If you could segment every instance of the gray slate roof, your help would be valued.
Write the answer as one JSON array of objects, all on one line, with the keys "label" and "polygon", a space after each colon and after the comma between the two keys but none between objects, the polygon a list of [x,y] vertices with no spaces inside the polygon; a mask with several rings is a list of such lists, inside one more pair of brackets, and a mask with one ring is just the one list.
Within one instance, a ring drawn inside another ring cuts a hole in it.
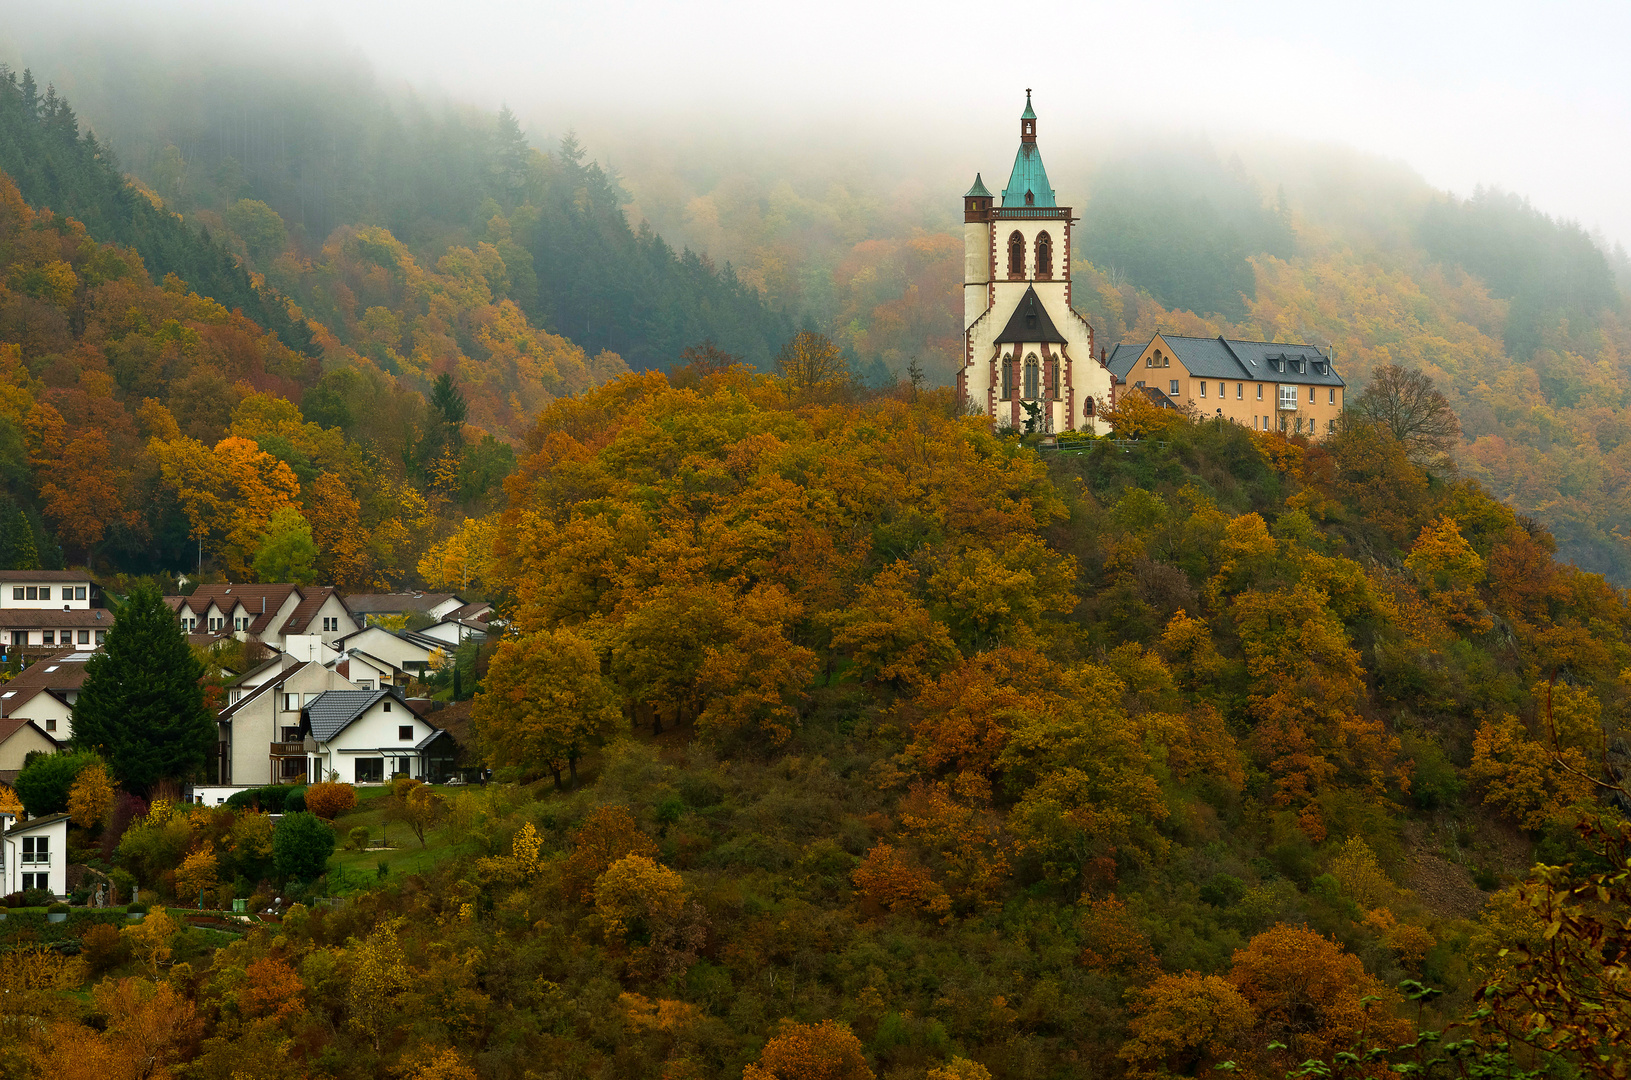
[{"label": "gray slate roof", "polygon": [[330,741],[354,720],[379,701],[386,698],[401,701],[401,697],[386,689],[376,690],[335,690],[325,691],[303,710],[303,715],[315,739],[320,742]]},{"label": "gray slate roof", "polygon": [[[1196,377],[1339,387],[1346,385],[1321,350],[1314,345],[1213,338],[1189,337],[1162,333],[1161,337],[1190,374]],[[1148,345],[1118,344],[1107,365],[1122,381],[1128,379],[1130,371]]]}]

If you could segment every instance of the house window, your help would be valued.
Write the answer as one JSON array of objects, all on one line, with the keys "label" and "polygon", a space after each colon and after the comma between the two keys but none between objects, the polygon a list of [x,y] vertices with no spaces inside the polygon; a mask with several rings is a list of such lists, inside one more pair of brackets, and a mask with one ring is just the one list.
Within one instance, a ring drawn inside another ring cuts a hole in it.
[{"label": "house window", "polygon": [[285,726],[281,727],[282,737],[281,741],[290,743],[302,741],[300,733],[300,728],[297,726]]},{"label": "house window", "polygon": [[75,591],[74,599],[79,600],[83,600],[87,598],[86,586],[77,586],[74,591]]},{"label": "house window", "polygon": [[1257,384],[1256,389],[1256,398],[1261,401],[1263,397],[1263,388],[1262,384]]},{"label": "house window", "polygon": [[1327,424],[1327,433],[1334,433],[1335,429],[1335,420],[1334,419],[1328,419]]},{"label": "house window", "polygon": [[1024,240],[1020,232],[1014,231],[1009,238],[1009,265],[1008,269],[1010,277],[1022,277],[1024,273],[1024,263],[1025,245]]},{"label": "house window", "polygon": [[1178,380],[1171,380],[1169,383],[1169,395],[1176,397],[1179,393],[1179,384]]},{"label": "house window", "polygon": [[1312,404],[1316,401],[1316,389],[1313,387],[1309,387],[1309,403]]},{"label": "house window", "polygon": [[13,587],[13,596],[14,600],[20,600],[24,599],[24,589],[21,587]]},{"label": "house window", "polygon": [[285,693],[283,696],[283,711],[293,712],[299,710],[300,706],[300,695],[296,693]]},{"label": "house window", "polygon": [[1244,388],[1243,383],[1237,383],[1237,394],[1236,396],[1237,400],[1243,400],[1243,390]]},{"label": "house window", "polygon": [[23,889],[49,889],[49,875],[45,873],[25,873],[21,875]]},{"label": "house window", "polygon": [[392,703],[388,700],[383,703],[383,711],[387,713],[392,712]]},{"label": "house window", "polygon": [[38,588],[31,586],[26,588],[26,599],[33,600],[38,599]]},{"label": "house window", "polygon": [[1295,421],[1295,432],[1301,435],[1303,428],[1303,419],[1299,416]]},{"label": "house window", "polygon": [[247,630],[248,619],[244,617],[234,617],[234,629],[237,631],[243,631]]},{"label": "house window", "polygon": [[338,632],[338,617],[325,617],[323,621],[323,630],[326,632]]},{"label": "house window", "polygon": [[1279,389],[1279,407],[1284,410],[1295,411],[1298,406],[1298,394],[1296,386],[1288,385],[1282,385]]},{"label": "house window", "polygon": [[58,720],[54,718],[47,718],[45,722],[45,727],[47,732],[55,732],[57,729]]},{"label": "house window", "polygon": [[1207,395],[1206,388],[1206,383],[1203,379],[1199,384],[1199,396],[1204,399]]},{"label": "house window", "polygon": [[1038,235],[1036,243],[1036,276],[1041,277],[1050,277],[1052,270],[1051,238],[1045,230]]},{"label": "house window", "polygon": [[51,587],[41,587],[40,592],[40,600],[51,600]]},{"label": "house window", "polygon": [[1013,392],[1013,377],[1011,357],[1004,356],[1002,365],[1001,400],[1008,401],[1012,400]]},{"label": "house window", "polygon": [[1328,404],[1334,405],[1335,399],[1335,393],[1334,388],[1328,388]]},{"label": "house window", "polygon": [[50,864],[49,837],[23,837],[22,862],[26,864]]},{"label": "house window", "polygon": [[360,688],[366,690],[373,690],[373,679],[360,679],[356,681],[356,685]]},{"label": "house window", "polygon": [[320,695],[317,693],[305,693],[303,696],[303,704],[307,706],[311,705]]},{"label": "house window", "polygon": [[79,630],[77,633],[77,640],[79,644],[90,644],[90,632],[87,630]]},{"label": "house window", "polygon": [[384,778],[384,760],[381,756],[371,758],[359,758],[355,759],[354,781],[359,784],[373,784],[382,783]]},{"label": "house window", "polygon": [[46,630],[42,632],[42,643],[45,645],[53,645],[55,642],[55,632],[51,630]]},{"label": "house window", "polygon": [[1260,418],[1254,414],[1254,429],[1259,429],[1259,422]]},{"label": "house window", "polygon": [[306,775],[306,760],[303,756],[298,758],[280,758],[280,778],[286,780],[293,779]]},{"label": "house window", "polygon": [[411,741],[413,738],[413,730],[412,726],[398,726],[398,737],[400,741]]}]

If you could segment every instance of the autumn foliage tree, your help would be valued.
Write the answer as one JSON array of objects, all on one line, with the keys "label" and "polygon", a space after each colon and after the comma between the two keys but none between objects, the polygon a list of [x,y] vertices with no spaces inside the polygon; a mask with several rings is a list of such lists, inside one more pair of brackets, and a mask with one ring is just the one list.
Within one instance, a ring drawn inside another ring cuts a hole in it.
[{"label": "autumn foliage tree", "polygon": [[501,642],[488,670],[483,692],[477,695],[472,715],[477,738],[491,763],[549,770],[559,788],[563,771],[576,783],[578,760],[618,732],[626,724],[613,687],[602,677],[600,656],[591,642],[571,629],[563,628]]}]

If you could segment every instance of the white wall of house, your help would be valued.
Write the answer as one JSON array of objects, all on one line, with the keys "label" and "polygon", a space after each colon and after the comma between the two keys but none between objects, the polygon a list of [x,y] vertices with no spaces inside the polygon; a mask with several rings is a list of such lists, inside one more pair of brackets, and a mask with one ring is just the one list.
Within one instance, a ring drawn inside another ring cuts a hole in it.
[{"label": "white wall of house", "polygon": [[379,628],[373,627],[350,636],[342,644],[346,651],[359,650],[404,670],[413,671],[427,662],[431,651]]},{"label": "white wall of house", "polygon": [[0,861],[5,869],[0,874],[0,888],[5,895],[27,888],[48,888],[53,895],[64,896],[67,892],[66,881],[68,820],[66,816],[43,819],[38,823],[17,823],[11,815],[0,816]]},{"label": "white wall of house", "polygon": [[28,753],[38,751],[46,753],[54,753],[58,748],[40,728],[27,725],[16,728],[0,745],[0,771],[20,771]]},{"label": "white wall of house", "polygon": [[360,624],[345,606],[338,593],[331,593],[316,613],[310,626],[301,628],[289,627],[290,631],[310,635],[319,635],[324,642],[332,647],[341,638],[354,633],[361,628]]},{"label": "white wall of house", "polygon": [[[7,701],[6,713],[8,717],[31,719],[44,734],[60,742],[66,742],[72,735],[72,707],[47,690],[37,690],[26,700],[13,705]],[[72,695],[77,697],[77,691]]]},{"label": "white wall of house", "polygon": [[416,778],[423,778],[423,759],[413,747],[436,729],[400,701],[383,697],[326,743],[317,743],[317,755],[323,769],[334,771],[339,781],[356,784],[387,782],[395,772],[405,772]]},{"label": "white wall of house", "polygon": [[38,582],[32,583],[20,579],[0,581],[0,608],[70,610],[88,609],[90,605],[91,584],[89,580]]}]

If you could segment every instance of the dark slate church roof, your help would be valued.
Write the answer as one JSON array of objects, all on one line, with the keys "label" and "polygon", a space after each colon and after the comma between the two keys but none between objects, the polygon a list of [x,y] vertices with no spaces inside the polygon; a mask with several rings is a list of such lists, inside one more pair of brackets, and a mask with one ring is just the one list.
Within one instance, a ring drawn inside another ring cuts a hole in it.
[{"label": "dark slate church roof", "polygon": [[995,339],[996,344],[1013,343],[1066,343],[1066,339],[1057,329],[1033,287],[1027,289],[1002,332]]}]

